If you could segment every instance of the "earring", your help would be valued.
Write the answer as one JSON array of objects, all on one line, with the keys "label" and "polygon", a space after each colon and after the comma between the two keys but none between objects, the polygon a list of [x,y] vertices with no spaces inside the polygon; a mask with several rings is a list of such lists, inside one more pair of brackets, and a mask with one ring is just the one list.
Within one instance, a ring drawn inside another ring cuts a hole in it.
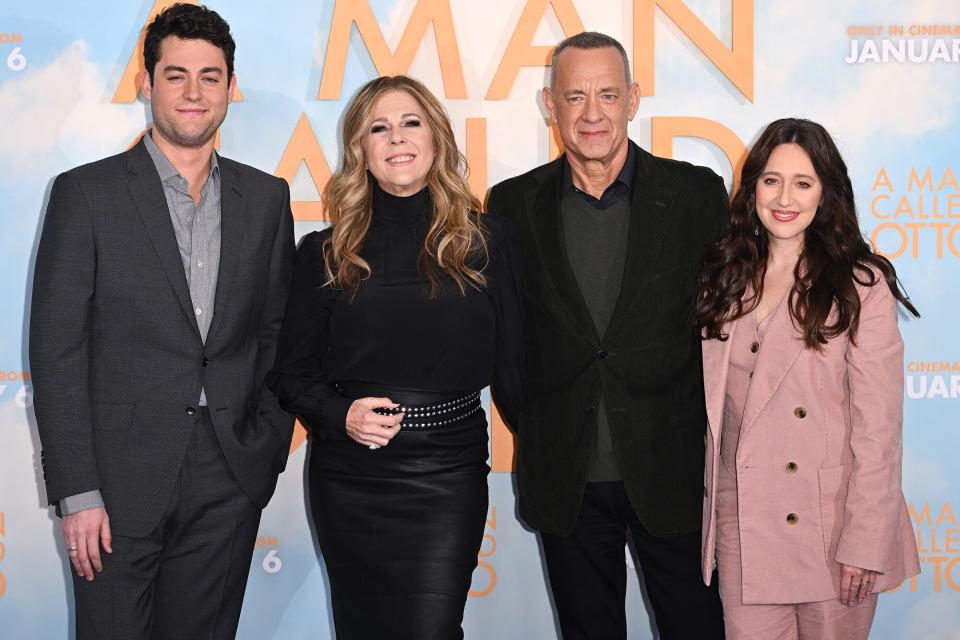
[{"label": "earring", "polygon": [[759,230],[759,225],[755,225],[754,228],[754,234],[755,236],[759,236],[760,231]]}]

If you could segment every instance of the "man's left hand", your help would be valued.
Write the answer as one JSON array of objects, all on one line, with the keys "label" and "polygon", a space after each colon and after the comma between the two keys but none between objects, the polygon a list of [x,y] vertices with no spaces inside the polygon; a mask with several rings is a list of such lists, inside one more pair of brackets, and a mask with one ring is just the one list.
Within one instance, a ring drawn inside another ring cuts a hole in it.
[{"label": "man's left hand", "polygon": [[112,553],[112,538],[108,517],[104,507],[97,507],[63,516],[62,521],[64,537],[67,547],[69,556],[75,570],[79,576],[89,581],[93,580],[96,572],[102,571],[102,565],[100,553],[101,543],[106,553]]}]

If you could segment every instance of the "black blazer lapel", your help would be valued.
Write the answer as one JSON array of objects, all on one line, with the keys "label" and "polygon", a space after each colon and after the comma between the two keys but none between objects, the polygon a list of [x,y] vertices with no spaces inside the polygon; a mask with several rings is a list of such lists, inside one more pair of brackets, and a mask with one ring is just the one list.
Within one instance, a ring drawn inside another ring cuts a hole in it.
[{"label": "black blazer lapel", "polygon": [[630,142],[634,147],[637,166],[632,189],[631,210],[628,232],[627,252],[619,294],[605,336],[613,335],[621,319],[652,273],[657,262],[677,193],[665,185],[666,175],[656,166],[652,155]]},{"label": "black blazer lapel", "polygon": [[561,191],[562,171],[564,159],[562,157],[553,163],[550,171],[538,190],[534,193],[532,206],[525,207],[531,217],[530,222],[534,240],[546,279],[554,288],[556,296],[564,305],[572,318],[585,333],[581,334],[592,339],[594,345],[599,339],[597,330],[581,293],[567,255],[561,216]]},{"label": "black blazer lapel", "polygon": [[207,338],[208,342],[222,322],[229,300],[229,285],[233,282],[241,250],[241,244],[246,216],[246,204],[237,170],[231,163],[218,156],[221,178],[221,243],[219,269],[214,304],[214,312]]},{"label": "black blazer lapel", "polygon": [[183,311],[190,319],[195,333],[199,338],[199,331],[179,250],[166,198],[154,163],[142,140],[127,153],[127,168],[133,175],[128,185],[129,191],[156,252],[164,272]]}]

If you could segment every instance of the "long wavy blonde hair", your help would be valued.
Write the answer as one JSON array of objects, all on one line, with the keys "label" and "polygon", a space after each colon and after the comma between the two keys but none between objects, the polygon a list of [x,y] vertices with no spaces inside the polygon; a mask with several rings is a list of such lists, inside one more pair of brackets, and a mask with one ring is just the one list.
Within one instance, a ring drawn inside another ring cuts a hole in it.
[{"label": "long wavy blonde hair", "polygon": [[426,178],[433,202],[433,215],[418,261],[418,268],[429,284],[429,296],[435,297],[438,289],[437,270],[449,276],[464,294],[466,285],[481,288],[487,283],[483,273],[489,255],[486,236],[474,212],[479,212],[481,204],[468,187],[466,160],[457,148],[452,128],[444,108],[434,95],[421,83],[404,75],[379,77],[362,87],[346,111],[343,122],[343,155],[341,165],[324,188],[323,200],[334,231],[323,247],[327,284],[342,290],[352,298],[363,280],[371,276],[369,263],[360,256],[372,217],[373,177],[367,173],[362,143],[372,124],[374,106],[380,97],[391,91],[404,91],[414,98],[422,108],[433,135],[435,158]]}]

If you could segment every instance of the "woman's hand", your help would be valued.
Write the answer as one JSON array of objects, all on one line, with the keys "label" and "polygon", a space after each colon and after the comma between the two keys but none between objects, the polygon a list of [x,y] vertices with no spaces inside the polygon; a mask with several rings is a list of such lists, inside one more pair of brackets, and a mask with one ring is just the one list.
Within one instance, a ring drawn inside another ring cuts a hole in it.
[{"label": "woman's hand", "polygon": [[878,572],[842,564],[840,591],[840,597],[841,603],[847,606],[860,605],[873,591]]},{"label": "woman's hand", "polygon": [[372,449],[376,449],[386,445],[400,430],[400,423],[403,418],[403,412],[395,415],[380,415],[372,410],[378,408],[387,408],[394,409],[400,406],[388,398],[365,397],[355,400],[348,410],[346,418],[346,431],[349,437],[359,443]]}]

